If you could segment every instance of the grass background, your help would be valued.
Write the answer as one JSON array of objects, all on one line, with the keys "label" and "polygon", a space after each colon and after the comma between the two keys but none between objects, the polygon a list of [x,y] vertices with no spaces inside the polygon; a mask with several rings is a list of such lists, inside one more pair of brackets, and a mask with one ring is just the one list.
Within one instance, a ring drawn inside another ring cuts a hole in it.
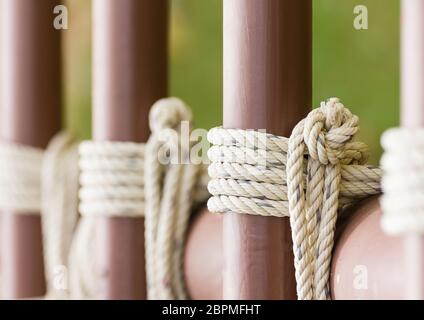
[{"label": "grass background", "polygon": [[[399,114],[399,0],[313,0],[313,106],[318,106],[320,101],[336,95],[360,117],[361,125],[360,138],[370,145],[372,153],[371,162],[377,163],[381,152],[379,141],[381,133],[387,128],[398,124]],[[222,2],[231,0],[171,0],[170,47],[170,94],[184,99],[193,109],[197,127],[208,128],[221,124],[222,118]],[[65,88],[66,126],[83,138],[90,137],[91,108],[91,0],[67,0],[70,28],[65,33],[64,49],[65,53]],[[353,28],[354,15],[353,10],[356,5],[364,5],[368,7],[369,23],[369,30],[357,30]]]}]

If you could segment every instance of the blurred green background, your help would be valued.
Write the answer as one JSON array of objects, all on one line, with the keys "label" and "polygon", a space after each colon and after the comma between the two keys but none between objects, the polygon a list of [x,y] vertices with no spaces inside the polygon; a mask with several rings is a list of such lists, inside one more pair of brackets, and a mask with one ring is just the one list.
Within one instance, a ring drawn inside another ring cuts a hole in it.
[{"label": "blurred green background", "polygon": [[[320,101],[336,95],[360,117],[361,125],[360,139],[368,143],[372,152],[371,162],[377,163],[381,152],[379,138],[384,129],[398,124],[399,114],[399,0],[313,0],[313,105],[318,106]],[[197,127],[209,128],[221,124],[222,118],[222,2],[232,0],[171,0],[170,47],[170,94],[184,99],[193,109]],[[82,138],[90,137],[91,108],[91,1],[83,0],[66,0],[69,11],[69,30],[65,32],[65,83],[66,123],[68,127]],[[356,5],[364,5],[368,7],[369,23],[369,30],[356,30],[353,26],[354,15],[353,10]]]}]

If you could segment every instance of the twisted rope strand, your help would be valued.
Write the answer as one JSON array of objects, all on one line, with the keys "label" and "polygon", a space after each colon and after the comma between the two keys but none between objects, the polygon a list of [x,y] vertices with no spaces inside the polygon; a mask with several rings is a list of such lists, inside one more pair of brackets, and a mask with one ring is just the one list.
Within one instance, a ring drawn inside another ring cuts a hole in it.
[{"label": "twisted rope strand", "polygon": [[312,279],[313,275],[311,250],[308,247],[308,234],[309,234],[305,203],[303,171],[303,156],[305,152],[305,145],[303,142],[303,133],[304,125],[302,121],[294,128],[291,139],[289,141],[289,153],[287,159],[287,170],[288,198],[293,245],[295,271],[297,290],[299,299],[313,299]]},{"label": "twisted rope strand", "polygon": [[[190,145],[187,150],[183,146],[180,133],[180,128],[182,121],[191,121],[191,113],[188,108],[183,102],[175,98],[159,100],[152,108],[150,115],[150,125],[152,132],[147,145],[145,181],[146,207],[145,235],[146,239],[146,261],[148,292],[148,299],[186,299],[187,295],[185,287],[183,271],[183,256],[186,230],[193,205],[196,200],[204,202],[207,195],[201,185],[206,181],[199,175],[204,171],[201,165],[190,164]],[[168,163],[160,162],[159,153],[169,154],[169,157],[175,156],[172,151],[174,146],[178,146],[177,151],[181,150],[182,159]],[[166,136],[177,139],[164,141],[162,138]],[[165,135],[170,129],[175,134]]]}]

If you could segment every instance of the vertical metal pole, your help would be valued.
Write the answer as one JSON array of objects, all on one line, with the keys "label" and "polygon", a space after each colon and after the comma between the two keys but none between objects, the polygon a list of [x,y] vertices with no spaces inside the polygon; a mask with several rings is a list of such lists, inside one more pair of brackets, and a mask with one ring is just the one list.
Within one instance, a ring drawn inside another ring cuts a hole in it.
[{"label": "vertical metal pole", "polygon": [[[93,139],[100,140],[146,142],[149,134],[148,123],[148,114],[150,106],[158,99],[167,95],[167,33],[168,5],[167,0],[93,0]],[[144,218],[103,218],[99,221],[104,240],[101,252],[101,273],[104,277],[105,299],[142,299],[146,298],[144,251]]]},{"label": "vertical metal pole", "polygon": [[[424,126],[424,1],[418,0],[402,0],[401,11],[401,63],[402,67],[401,76],[401,126],[408,128],[418,128]],[[422,235],[412,234],[404,237],[405,260],[406,266],[406,299],[424,299],[424,239]]]},{"label": "vertical metal pole", "polygon": [[[305,116],[310,109],[311,103],[312,83],[311,79],[312,67],[311,55],[312,47],[312,0],[232,0],[224,2],[224,127],[229,128],[254,129],[264,129],[273,134],[289,136],[294,125]],[[224,255],[223,294],[225,299],[292,299],[296,297],[290,225],[287,218],[262,217],[229,213],[224,216],[223,227]]]},{"label": "vertical metal pole", "polygon": [[[53,11],[55,6],[59,4],[57,0],[3,0],[1,4],[2,20],[1,28],[3,32],[1,49],[3,54],[2,64],[2,93],[0,135],[3,140],[36,147],[44,148],[55,133],[60,130],[61,120],[61,58],[60,31],[53,27],[54,16]],[[3,292],[6,298],[23,298],[43,295],[45,291],[45,284],[43,264],[41,221],[40,216],[33,213],[26,215],[18,214],[2,209],[2,228],[1,267]]]}]

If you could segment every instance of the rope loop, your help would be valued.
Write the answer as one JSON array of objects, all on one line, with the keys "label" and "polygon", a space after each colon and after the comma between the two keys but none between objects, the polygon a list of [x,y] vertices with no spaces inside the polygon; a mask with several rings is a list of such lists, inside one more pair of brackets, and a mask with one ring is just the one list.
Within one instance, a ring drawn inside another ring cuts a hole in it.
[{"label": "rope loop", "polygon": [[190,110],[180,99],[172,97],[173,98],[162,99],[156,102],[152,107],[149,116],[149,124],[153,134],[157,133],[165,129],[172,129],[177,130],[179,127],[182,121],[192,121],[192,114]]}]

